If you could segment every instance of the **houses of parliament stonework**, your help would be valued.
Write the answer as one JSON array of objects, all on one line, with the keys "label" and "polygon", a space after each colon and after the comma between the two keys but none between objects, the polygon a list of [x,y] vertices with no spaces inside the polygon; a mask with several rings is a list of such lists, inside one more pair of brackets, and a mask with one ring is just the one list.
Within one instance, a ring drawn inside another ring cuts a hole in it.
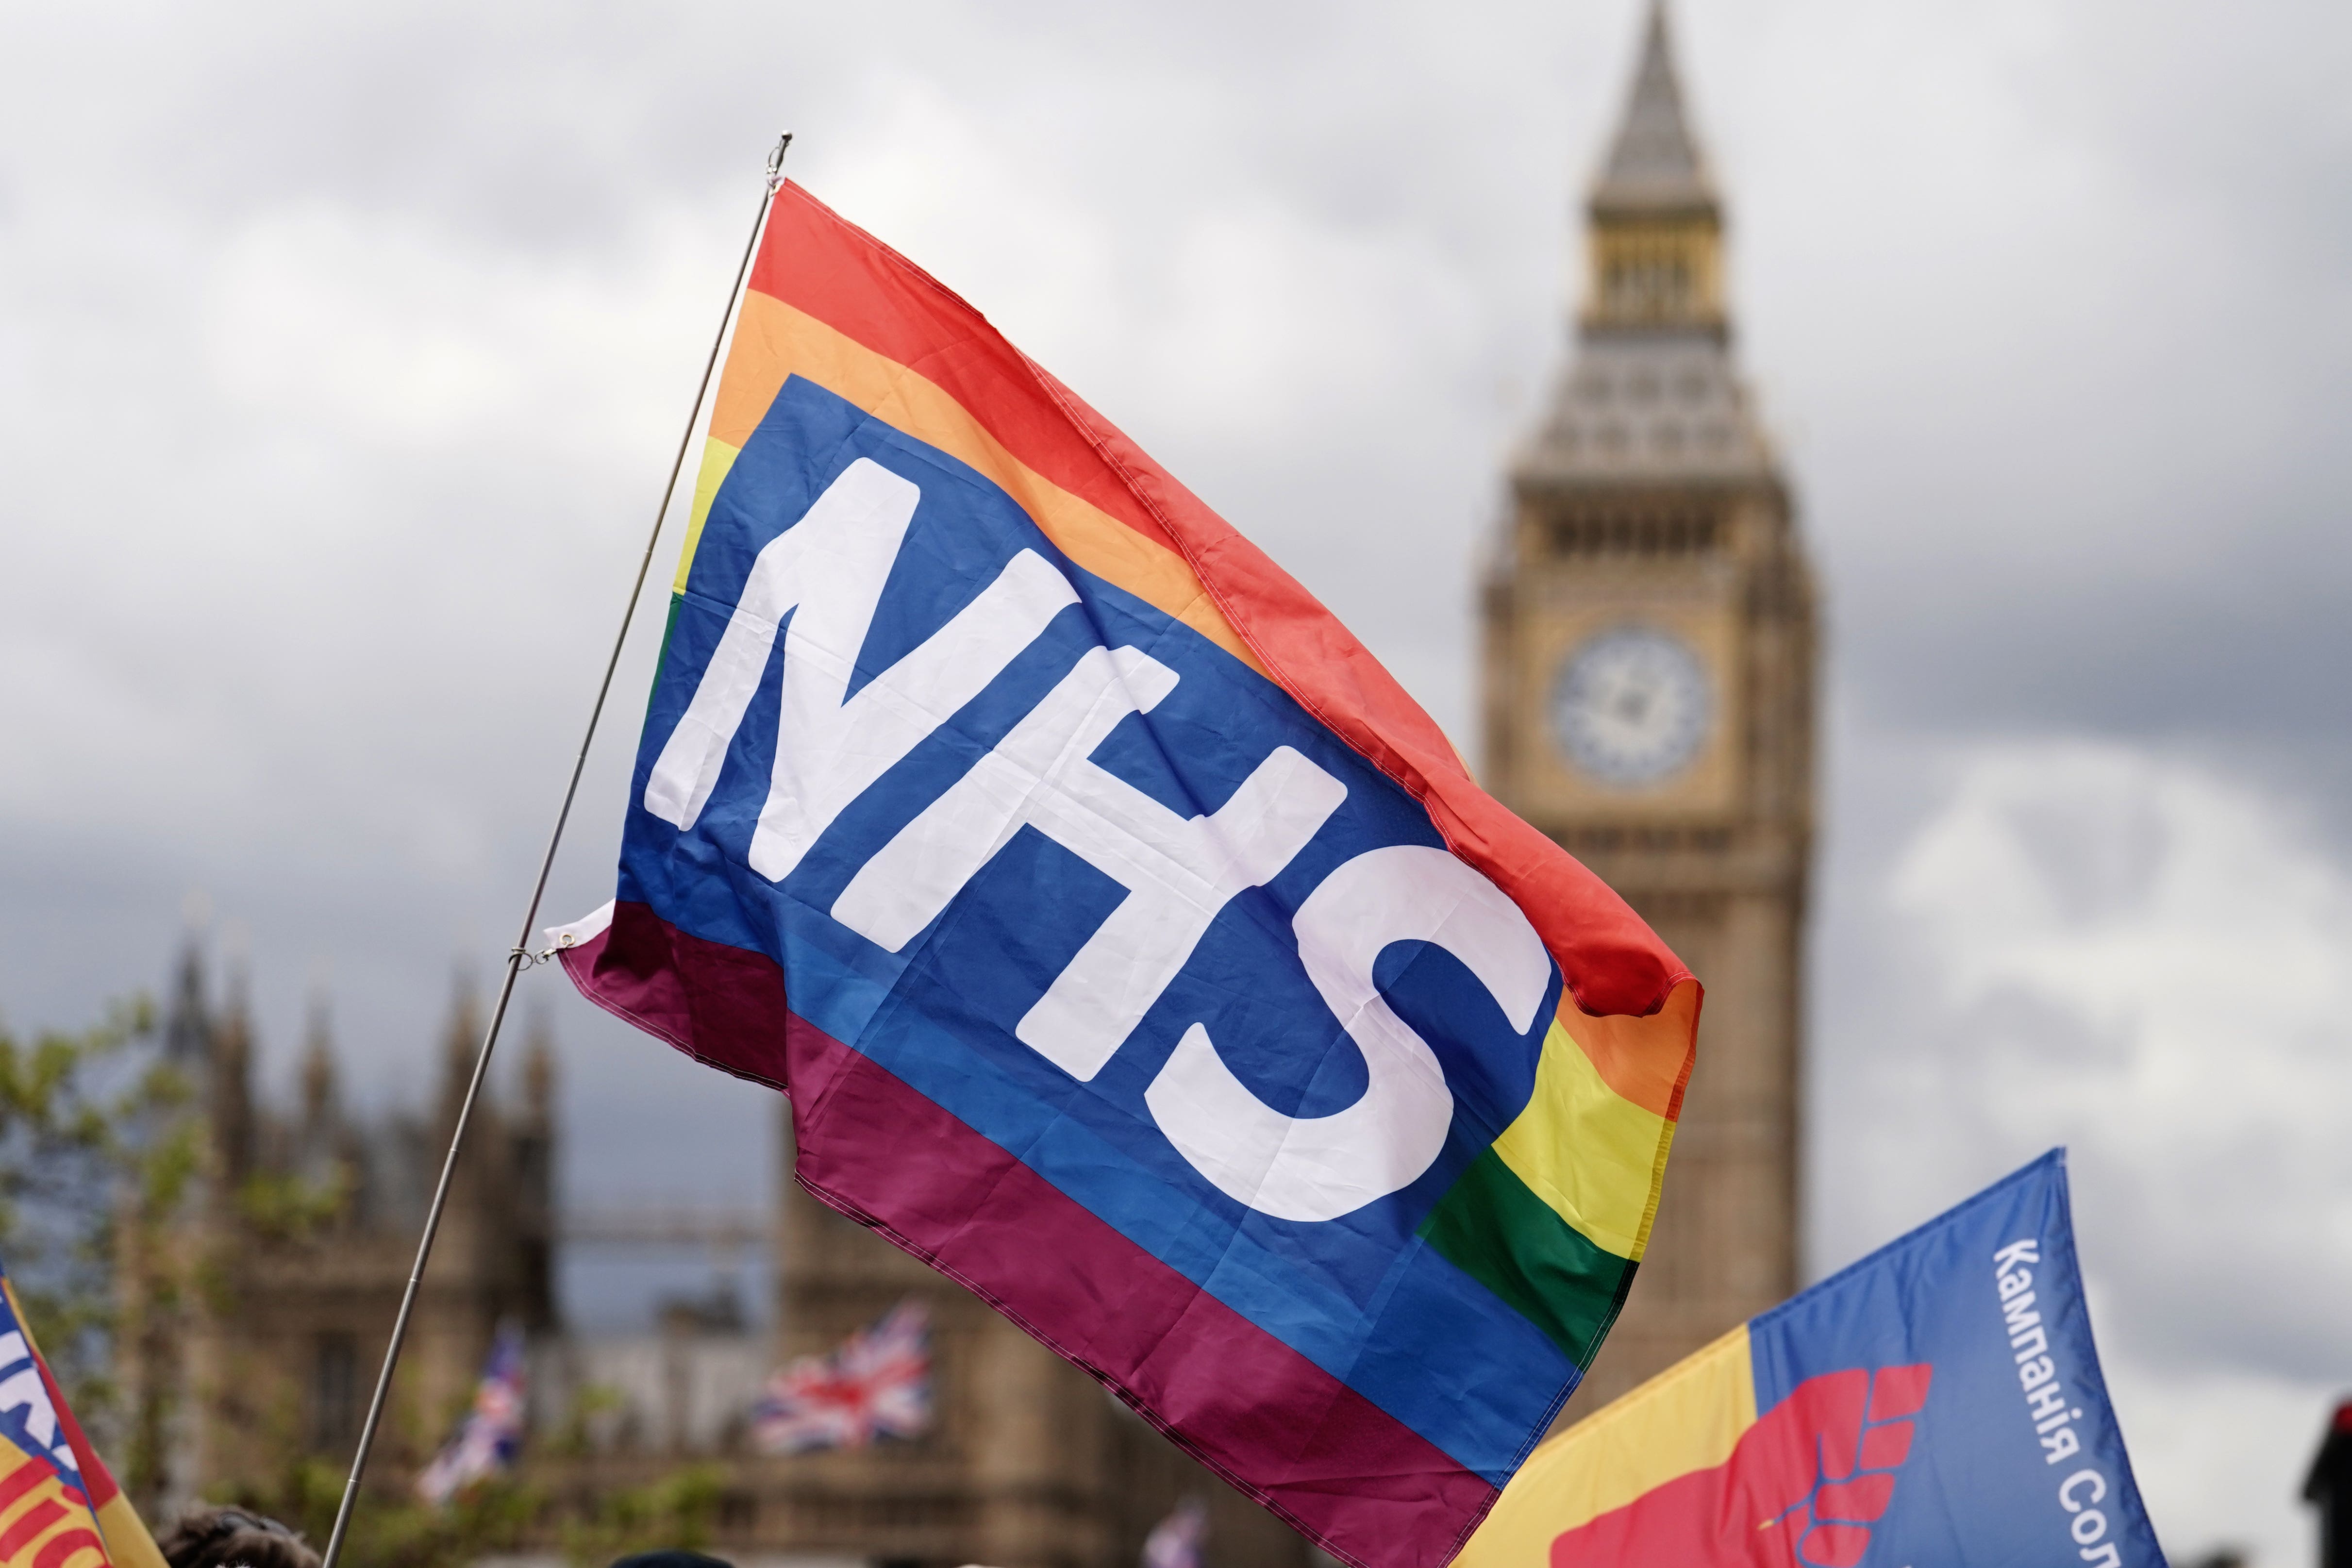
[{"label": "houses of parliament stonework", "polygon": [[[1811,846],[1815,653],[1812,587],[1788,489],[1737,370],[1726,289],[1722,203],[1685,112],[1662,10],[1651,11],[1625,111],[1588,197],[1586,288],[1558,387],[1510,466],[1505,519],[1482,585],[1484,783],[1614,886],[1707,984],[1700,1045],[1650,1249],[1621,1321],[1564,1419],[1576,1419],[1796,1289],[1801,946]],[[774,1226],[776,1329],[755,1333],[725,1311],[674,1313],[639,1368],[646,1409],[596,1436],[565,1404],[597,1382],[595,1345],[561,1333],[553,1290],[551,1067],[543,1039],[528,1049],[520,1089],[477,1124],[408,1354],[394,1440],[376,1468],[379,1487],[404,1487],[504,1321],[531,1331],[535,1435],[524,1476],[551,1511],[697,1460],[721,1477],[715,1548],[746,1562],[1100,1568],[1133,1563],[1150,1525],[1188,1495],[1209,1503],[1213,1568],[1310,1568],[1311,1550],[995,1313],[792,1184],[788,1118]],[[274,1117],[255,1103],[241,1014],[204,1017],[200,996],[173,1037],[202,1070],[224,1194],[343,1173],[341,1206],[299,1237],[277,1232],[250,1203],[218,1202],[205,1220],[240,1257],[236,1289],[189,1339],[177,1491],[219,1495],[257,1483],[257,1467],[289,1445],[339,1460],[347,1456],[406,1269],[439,1139],[446,1135],[475,1036],[462,1001],[451,1024],[432,1110],[362,1128],[341,1110],[324,1032],[311,1043],[299,1109]],[[751,1453],[742,1419],[766,1365],[829,1348],[910,1294],[930,1305],[939,1418],[925,1436],[869,1448],[772,1459]]]}]

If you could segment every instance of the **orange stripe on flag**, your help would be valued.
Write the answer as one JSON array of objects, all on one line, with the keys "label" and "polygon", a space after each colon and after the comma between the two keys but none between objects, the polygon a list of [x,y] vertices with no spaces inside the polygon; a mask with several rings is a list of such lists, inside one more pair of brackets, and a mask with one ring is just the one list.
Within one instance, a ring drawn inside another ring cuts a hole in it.
[{"label": "orange stripe on flag", "polygon": [[1691,1067],[1700,996],[1697,984],[1686,979],[1674,988],[1658,1012],[1644,1017],[1622,1015],[1593,1016],[1584,1012],[1565,996],[1558,1014],[1561,1026],[1583,1051],[1605,1083],[1621,1097],[1670,1121],[1676,1121]]},{"label": "orange stripe on flag", "polygon": [[887,424],[967,463],[1001,487],[1077,565],[1152,605],[1199,632],[1264,675],[1266,671],[1219,610],[1182,556],[1036,471],[1007,449],[974,412],[929,378],[877,353],[790,304],[756,291],[746,293],[714,408],[709,438],[740,449],[756,429],[787,378],[799,375]]},{"label": "orange stripe on flag", "polygon": [[968,410],[1022,463],[1164,550],[1181,549],[1149,500],[1105,449],[1094,426],[1098,422],[1075,395],[996,331],[975,308],[908,260],[824,206],[797,184],[788,184],[777,195],[749,288],[807,313],[885,360],[910,368]]}]

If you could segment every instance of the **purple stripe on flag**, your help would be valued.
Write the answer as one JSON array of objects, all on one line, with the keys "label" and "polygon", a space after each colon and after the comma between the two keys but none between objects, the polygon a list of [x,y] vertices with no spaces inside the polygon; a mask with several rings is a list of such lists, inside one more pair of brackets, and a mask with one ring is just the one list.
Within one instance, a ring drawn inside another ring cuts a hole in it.
[{"label": "purple stripe on flag", "polygon": [[[563,955],[574,979],[593,1000],[712,1066],[793,1090],[798,1177],[812,1193],[964,1284],[1051,1348],[1143,1405],[1177,1443],[1345,1561],[1392,1568],[1441,1568],[1484,1516],[1496,1490],[1328,1373],[1247,1321],[893,1074],[785,1010],[782,977],[770,959],[678,932],[642,905],[623,902],[609,931]],[[697,1042],[724,1040],[728,1055],[709,1055]],[[901,1157],[911,1143],[932,1153],[919,1162]]]},{"label": "purple stripe on flag", "polygon": [[617,900],[607,930],[559,955],[572,981],[590,1000],[704,1064],[786,1092],[785,1022],[789,1016],[781,971],[767,955],[696,938],[667,924],[641,901]]}]

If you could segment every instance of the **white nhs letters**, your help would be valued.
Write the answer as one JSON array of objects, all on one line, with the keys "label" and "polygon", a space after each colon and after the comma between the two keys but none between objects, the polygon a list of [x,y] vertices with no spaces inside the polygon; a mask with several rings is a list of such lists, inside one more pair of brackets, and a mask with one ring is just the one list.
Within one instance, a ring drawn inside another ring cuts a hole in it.
[{"label": "white nhs letters", "polygon": [[1217,914],[1237,892],[1272,879],[1299,852],[1346,796],[1343,784],[1292,748],[1276,747],[1214,815],[1184,818],[1087,759],[1128,713],[1152,709],[1178,683],[1176,673],[1133,647],[1090,649],[1055,688],[978,763],[863,867],[832,908],[835,920],[895,952],[929,924],[1023,825],[1032,826],[1129,890],[1016,1026],[1016,1037],[1082,1081],[1097,1074],[1175,977]]},{"label": "white nhs letters", "polygon": [[1019,552],[988,587],[929,639],[845,701],[847,684],[919,500],[918,486],[862,458],[835,480],[800,521],[762,548],[691,703],[655,764],[644,795],[647,811],[684,830],[698,820],[762,674],[783,616],[793,615],[785,641],[781,711],[772,784],[748,852],[752,870],[781,882],[846,805],[982,689],[1064,608],[1078,602],[1067,580],[1032,550]]},{"label": "white nhs letters", "polygon": [[[1024,826],[1033,827],[1128,889],[1014,1029],[1019,1039],[1080,1081],[1094,1079],[1175,978],[1219,913],[1237,893],[1278,876],[1346,799],[1346,785],[1294,748],[1276,746],[1216,813],[1183,817],[1089,760],[1123,718],[1153,710],[1179,683],[1178,674],[1135,647],[1090,647],[1035,707],[860,868],[831,907],[833,919],[889,952],[904,950]],[[787,614],[776,761],[747,859],[763,878],[782,882],[843,810],[1001,673],[1076,595],[1065,577],[1034,551],[1020,551],[984,591],[930,637],[845,701],[846,688],[920,495],[916,485],[861,458],[760,554],[689,706],[656,761],[644,796],[648,812],[686,830],[708,803]],[[1521,911],[1483,876],[1441,848],[1394,845],[1363,853],[1331,872],[1300,906],[1293,925],[1307,975],[1365,1058],[1369,1085],[1358,1102],[1328,1117],[1287,1117],[1266,1105],[1223,1065],[1202,1024],[1193,1024],[1146,1092],[1147,1108],[1172,1145],[1210,1183],[1263,1213],[1297,1221],[1334,1219],[1411,1184],[1436,1159],[1451,1121],[1454,1102],[1434,1052],[1378,994],[1372,965],[1391,942],[1424,940],[1452,951],[1493,994],[1515,1030],[1529,1028],[1550,980],[1549,957]]]},{"label": "white nhs letters", "polygon": [[1293,921],[1300,957],[1309,979],[1363,1055],[1369,1080],[1362,1098],[1339,1112],[1317,1118],[1286,1117],[1265,1104],[1224,1066],[1202,1024],[1192,1024],[1146,1092],[1146,1104],[1161,1129],[1193,1167],[1228,1194],[1277,1218],[1308,1221],[1334,1219],[1412,1184],[1441,1152],[1452,1119],[1453,1101],[1434,1051],[1378,994],[1373,964],[1384,948],[1398,941],[1424,940],[1454,953],[1492,993],[1515,1031],[1528,1031],[1549,985],[1549,957],[1524,914],[1484,876],[1440,847],[1402,844],[1367,851],[1337,867],[1305,900]]}]

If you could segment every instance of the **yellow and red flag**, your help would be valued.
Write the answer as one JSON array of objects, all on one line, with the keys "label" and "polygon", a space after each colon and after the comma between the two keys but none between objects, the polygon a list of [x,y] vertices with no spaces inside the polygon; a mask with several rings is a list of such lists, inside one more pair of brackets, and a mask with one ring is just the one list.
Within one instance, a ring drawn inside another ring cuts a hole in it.
[{"label": "yellow and red flag", "polygon": [[33,1338],[13,1285],[0,1272],[0,1568],[164,1568],[163,1559],[143,1522],[85,1437]]}]

